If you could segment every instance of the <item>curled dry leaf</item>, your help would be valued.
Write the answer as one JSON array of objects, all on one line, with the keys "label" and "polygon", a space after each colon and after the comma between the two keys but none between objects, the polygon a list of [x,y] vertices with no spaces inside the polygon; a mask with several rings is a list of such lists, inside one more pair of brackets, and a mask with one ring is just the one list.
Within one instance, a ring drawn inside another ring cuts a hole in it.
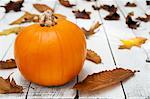
[{"label": "curled dry leaf", "polygon": [[111,13],[107,15],[104,19],[107,20],[119,20],[120,19],[120,15],[116,12],[112,13]]},{"label": "curled dry leaf", "polygon": [[81,91],[87,92],[99,90],[113,85],[119,83],[121,82],[119,81],[123,81],[134,75],[135,71],[132,71],[128,69],[118,68],[117,68],[113,70],[98,72],[100,73],[95,73],[91,75],[88,75],[83,81],[76,84],[75,85],[73,88]]},{"label": "curled dry leaf", "polygon": [[135,7],[138,6],[134,3],[127,2],[125,5],[125,7]]},{"label": "curled dry leaf", "polygon": [[91,35],[95,34],[95,29],[96,31],[97,27],[98,29],[101,24],[98,22],[95,23],[91,26],[89,30],[87,30],[84,28],[81,29],[84,31],[85,35],[87,38]]},{"label": "curled dry leaf", "polygon": [[120,45],[119,49],[130,49],[134,46],[141,47],[141,45],[145,43],[147,39],[142,37],[135,37],[137,38],[132,38],[128,40],[120,40],[123,44],[124,45]]},{"label": "curled dry leaf", "polygon": [[150,20],[150,15],[146,14],[144,15],[147,17],[138,17],[135,19],[145,22],[149,22]]},{"label": "curled dry leaf", "polygon": [[117,11],[117,7],[116,7],[113,5],[109,6],[111,5],[102,5],[101,4],[100,9],[103,9],[111,13],[115,13]]},{"label": "curled dry leaf", "polygon": [[60,4],[66,7],[72,7],[76,5],[73,4],[69,4],[71,3],[67,0],[59,0]]},{"label": "curled dry leaf", "polygon": [[25,14],[21,17],[10,24],[11,25],[24,23],[29,22],[38,22],[39,20],[39,15],[28,13],[30,12],[25,12]]},{"label": "curled dry leaf", "polygon": [[101,8],[97,6],[93,5],[92,4],[92,8],[95,10],[100,10]]},{"label": "curled dry leaf", "polygon": [[21,30],[22,29],[25,27],[14,27],[12,28],[11,28],[4,30],[1,32],[0,31],[0,36],[4,35],[8,35],[13,33],[18,34]]},{"label": "curled dry leaf", "polygon": [[10,76],[6,79],[5,79],[1,77],[0,78],[0,94],[4,94],[13,93],[23,93],[23,87],[19,85],[18,86],[13,78],[12,79],[10,82]]},{"label": "curled dry leaf", "polygon": [[90,19],[90,16],[91,12],[87,12],[84,10],[82,11],[79,10],[75,11],[71,11],[75,14],[76,18],[89,19]]},{"label": "curled dry leaf", "polygon": [[134,29],[138,29],[136,28],[140,26],[140,25],[137,21],[133,21],[133,20],[130,15],[127,15],[126,20],[126,24],[127,24],[129,28]]},{"label": "curled dry leaf", "polygon": [[45,4],[33,4],[33,7],[38,10],[38,11],[42,13],[47,10],[49,10],[53,11],[54,10]]},{"label": "curled dry leaf", "polygon": [[96,55],[98,54],[93,51],[88,49],[87,50],[87,54],[86,59],[91,61],[97,64],[100,63],[101,63],[101,59],[99,55]]},{"label": "curled dry leaf", "polygon": [[149,5],[150,5],[150,1],[146,0],[146,4]]},{"label": "curled dry leaf", "polygon": [[21,11],[21,7],[23,7],[23,5],[22,5],[24,1],[25,0],[19,0],[15,2],[13,1],[11,1],[4,6],[0,6],[5,8],[5,13],[7,13],[12,10],[16,12]]},{"label": "curled dry leaf", "polygon": [[0,69],[7,69],[16,68],[16,66],[17,68],[16,63],[14,59],[9,59],[5,61],[0,61]]}]

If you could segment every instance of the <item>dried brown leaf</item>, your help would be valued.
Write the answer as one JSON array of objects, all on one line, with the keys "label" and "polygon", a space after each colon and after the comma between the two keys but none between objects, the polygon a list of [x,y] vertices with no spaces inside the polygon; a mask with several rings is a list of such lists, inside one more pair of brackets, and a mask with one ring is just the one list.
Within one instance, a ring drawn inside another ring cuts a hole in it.
[{"label": "dried brown leaf", "polygon": [[135,7],[138,6],[134,3],[127,2],[125,5],[125,7]]},{"label": "dried brown leaf", "polygon": [[49,10],[53,11],[54,10],[45,4],[33,4],[33,7],[38,10],[38,11],[42,13],[47,10]]},{"label": "dried brown leaf", "polygon": [[16,66],[17,68],[16,63],[14,59],[9,59],[5,61],[0,61],[0,69],[9,69],[16,68]]},{"label": "dried brown leaf", "polygon": [[140,26],[140,25],[137,21],[133,21],[132,17],[129,15],[127,15],[126,20],[126,24],[127,24],[129,28],[134,29],[138,29],[136,28]]},{"label": "dried brown leaf", "polygon": [[92,35],[95,34],[95,31],[98,27],[99,29],[100,24],[101,25],[98,21],[92,25],[89,30],[87,30],[84,28],[81,29],[84,31],[85,35],[87,38]]},{"label": "dried brown leaf", "polygon": [[39,15],[28,13],[30,12],[25,12],[25,14],[21,17],[10,24],[11,25],[24,23],[29,22],[38,22],[39,20]]},{"label": "dried brown leaf", "polygon": [[134,46],[138,47],[142,47],[140,46],[145,43],[147,40],[146,38],[140,37],[135,37],[137,38],[132,38],[128,40],[120,40],[123,44],[124,45],[120,45],[119,49],[130,49]]},{"label": "dried brown leaf", "polygon": [[75,14],[76,18],[89,19],[90,19],[90,16],[91,12],[87,12],[84,10],[82,11],[79,10],[75,11],[71,11]]},{"label": "dried brown leaf", "polygon": [[102,5],[101,4],[100,9],[103,9],[111,13],[115,13],[117,11],[117,7],[116,7],[113,5],[109,6],[111,5]]},{"label": "dried brown leaf", "polygon": [[138,17],[135,19],[145,22],[149,22],[150,20],[150,15],[146,14],[144,15],[147,17]]},{"label": "dried brown leaf", "polygon": [[15,93],[22,93],[23,91],[23,87],[19,85],[18,86],[13,78],[12,79],[10,82],[10,76],[6,79],[5,79],[1,77],[0,78],[0,94],[4,94]]},{"label": "dried brown leaf", "polygon": [[18,34],[21,30],[22,29],[25,27],[14,27],[12,28],[11,28],[4,30],[0,32],[0,36],[12,34],[13,33]]},{"label": "dried brown leaf", "polygon": [[66,7],[72,7],[76,5],[73,4],[69,4],[71,3],[67,0],[59,0],[60,4]]},{"label": "dried brown leaf", "polygon": [[24,1],[25,0],[19,0],[15,2],[13,1],[11,1],[4,6],[0,6],[5,8],[5,12],[7,13],[11,11],[12,10],[16,12],[21,11],[21,7],[23,7],[23,5],[22,5]]},{"label": "dried brown leaf", "polygon": [[81,91],[85,91],[86,92],[99,90],[113,85],[119,83],[121,82],[119,81],[123,81],[134,75],[135,71],[134,72],[128,69],[119,68],[115,68],[117,69],[107,71],[103,71],[98,73],[95,73],[91,75],[88,75],[83,81],[76,84],[75,85],[73,88]]},{"label": "dried brown leaf", "polygon": [[100,63],[101,63],[101,59],[99,55],[96,55],[98,54],[93,51],[88,49],[87,48],[87,52],[86,59],[91,61],[97,64]]},{"label": "dried brown leaf", "polygon": [[104,19],[107,20],[119,20],[120,19],[120,15],[116,12],[112,13],[109,13],[107,16],[106,15]]}]

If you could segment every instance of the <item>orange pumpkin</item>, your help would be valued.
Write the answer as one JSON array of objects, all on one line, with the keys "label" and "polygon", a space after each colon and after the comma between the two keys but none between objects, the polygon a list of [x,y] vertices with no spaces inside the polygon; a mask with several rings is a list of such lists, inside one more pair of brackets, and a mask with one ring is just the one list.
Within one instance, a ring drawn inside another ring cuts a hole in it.
[{"label": "orange pumpkin", "polygon": [[53,26],[48,27],[46,26],[42,26],[39,24],[34,24],[24,28],[19,34],[16,39],[15,43],[14,54],[17,66],[24,77],[30,81],[31,81],[38,84],[46,86],[55,86],[62,85],[70,81],[76,77],[81,70],[83,66],[86,55],[86,46],[85,37],[83,32],[78,26],[71,22],[63,18],[61,19],[57,19],[57,23]]}]

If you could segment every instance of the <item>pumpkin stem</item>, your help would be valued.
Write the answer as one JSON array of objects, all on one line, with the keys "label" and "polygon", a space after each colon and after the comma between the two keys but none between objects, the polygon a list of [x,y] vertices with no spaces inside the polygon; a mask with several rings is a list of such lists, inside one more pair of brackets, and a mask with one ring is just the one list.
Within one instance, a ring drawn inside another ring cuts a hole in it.
[{"label": "pumpkin stem", "polygon": [[47,26],[48,27],[53,26],[57,24],[56,21],[57,21],[57,17],[55,16],[54,15],[52,11],[50,10],[48,10],[44,12],[40,17],[40,18],[39,22],[41,26]]}]

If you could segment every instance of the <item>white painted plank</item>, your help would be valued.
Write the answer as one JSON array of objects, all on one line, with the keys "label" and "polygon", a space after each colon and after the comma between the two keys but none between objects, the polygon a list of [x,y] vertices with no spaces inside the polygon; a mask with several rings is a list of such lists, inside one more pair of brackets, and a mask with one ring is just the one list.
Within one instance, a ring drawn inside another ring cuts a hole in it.
[{"label": "white painted plank", "polygon": [[[87,39],[87,48],[90,49],[94,50],[96,52],[101,56],[102,60],[102,64],[98,64],[98,65],[89,61],[86,61],[83,69],[79,75],[79,81],[82,81],[87,75],[98,72],[105,70],[107,70],[111,69],[116,68],[114,64],[113,60],[108,44],[104,31],[102,26],[100,26],[99,30],[96,34],[92,36]],[[118,84],[118,85],[110,87],[100,91],[86,93],[80,92],[80,97],[83,98],[108,98],[119,99],[124,98],[124,95],[120,84]],[[99,21],[101,23],[98,11],[94,11],[92,7],[90,6],[97,4],[94,2],[90,2],[78,0],[76,8],[77,9],[81,10],[86,9],[84,10],[92,12],[91,14],[91,18],[90,20],[84,19],[77,19],[77,24],[81,27],[85,27],[83,28],[89,29],[91,25],[92,25],[94,21]]]},{"label": "white painted plank", "polygon": [[[133,77],[126,82],[123,82],[123,84],[127,98],[137,98],[135,99],[144,98],[148,98],[149,94],[149,84],[150,82],[149,65],[145,62],[146,56],[142,49],[140,48],[134,47],[130,50],[119,50],[118,47],[121,43],[119,40],[120,39],[128,39],[136,36],[133,34],[131,29],[128,29],[128,28],[125,23],[125,20],[123,16],[120,11],[117,12],[120,14],[121,18],[119,21],[107,21],[103,19],[104,25],[106,29],[107,34],[110,41],[111,47],[113,51],[114,56],[118,67],[128,68],[131,69],[140,70],[140,72],[138,73]],[[107,2],[109,1],[102,0],[104,1],[99,1],[99,3],[104,4],[115,4],[115,2],[111,1]],[[100,11],[101,16],[103,17],[105,16],[104,11]],[[147,41],[146,43],[148,43]]]},{"label": "white painted plank", "polygon": [[[76,79],[74,79],[74,80],[67,84],[63,86],[55,87],[45,87],[37,85],[32,83],[30,88],[29,90],[28,97],[29,99],[32,98],[74,98],[76,94],[76,91],[72,89],[72,88],[76,81]],[[64,7],[57,2],[55,3],[57,3],[55,9],[55,13],[63,14],[63,15],[67,16],[68,20],[69,20],[75,23],[76,21],[74,16],[73,18],[72,10],[73,9]],[[55,1],[50,1],[53,2]]]}]

